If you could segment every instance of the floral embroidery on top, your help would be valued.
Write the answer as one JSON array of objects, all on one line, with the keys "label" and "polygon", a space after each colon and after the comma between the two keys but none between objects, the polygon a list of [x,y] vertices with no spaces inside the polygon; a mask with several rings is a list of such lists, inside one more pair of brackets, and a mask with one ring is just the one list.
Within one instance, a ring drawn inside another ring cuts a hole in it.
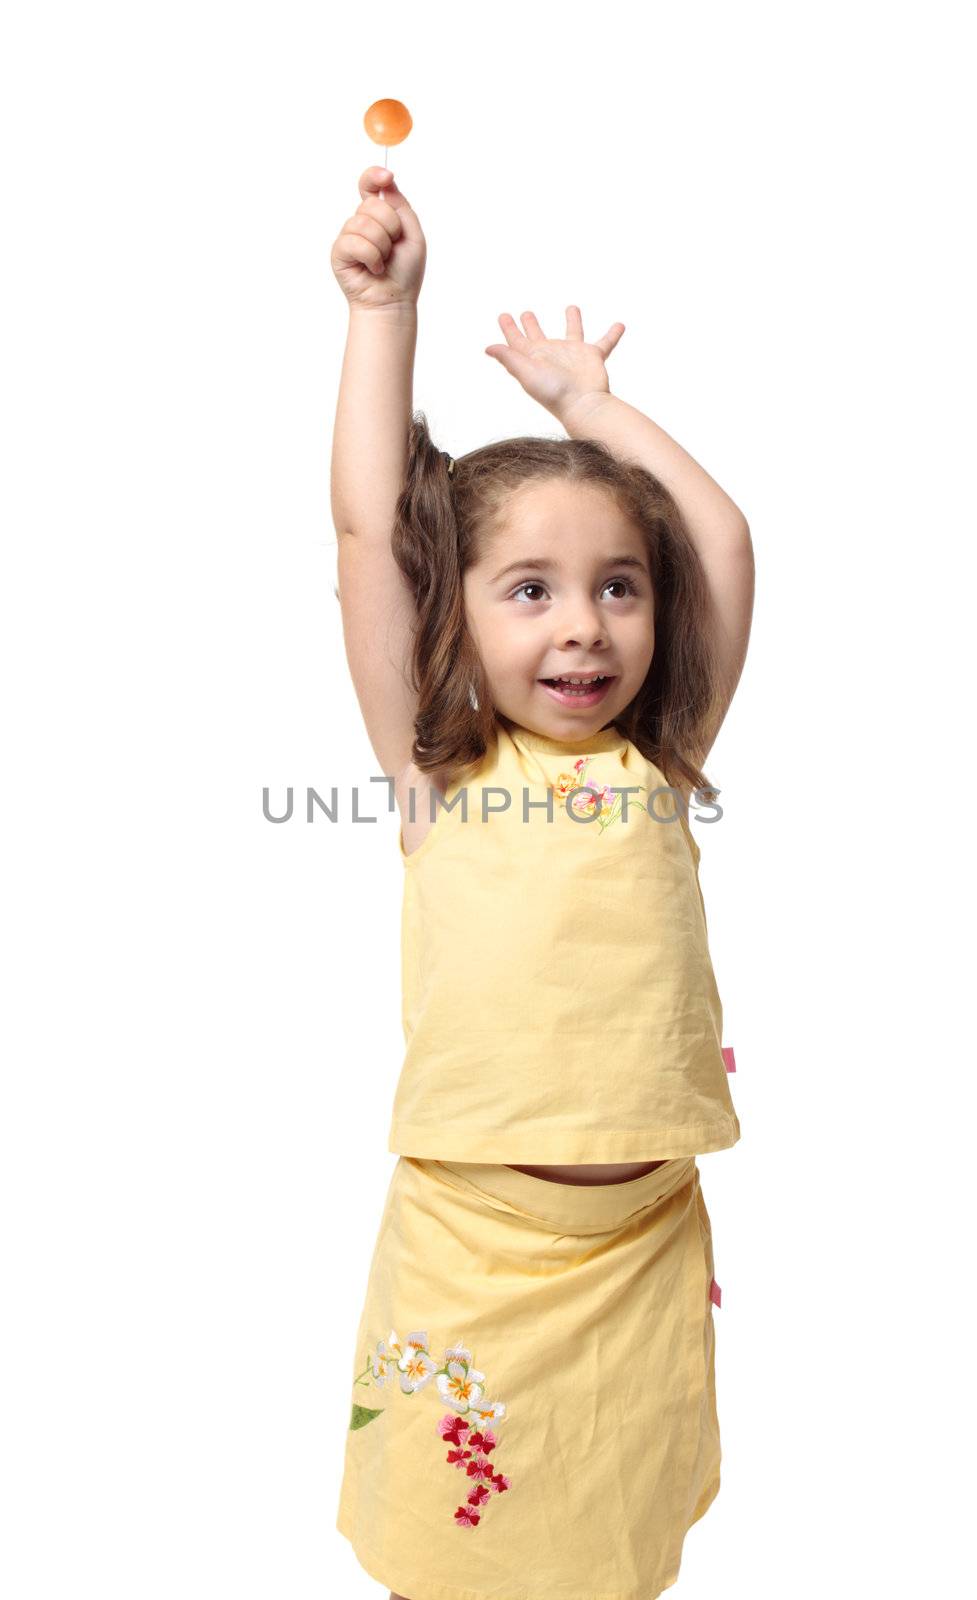
[{"label": "floral embroidery on top", "polygon": [[[606,784],[585,783],[586,770],[593,757],[580,757],[574,764],[573,772],[561,773],[552,788],[556,798],[566,806],[568,796],[573,796],[569,803],[569,809],[577,817],[584,819],[596,818],[600,833],[623,815],[624,804],[622,795]],[[628,786],[644,789],[644,785]]]},{"label": "floral embroidery on top", "polygon": [[[393,1330],[386,1341],[378,1341],[375,1353],[368,1353],[366,1365],[354,1381],[359,1384],[369,1384],[368,1372],[376,1386],[386,1386],[393,1375],[399,1375],[401,1392],[411,1396],[434,1381],[442,1402],[452,1409],[436,1423],[437,1434],[448,1446],[446,1462],[464,1472],[473,1484],[464,1504],[458,1506],[453,1516],[456,1526],[468,1528],[477,1526],[492,1493],[501,1494],[509,1490],[511,1478],[495,1470],[488,1459],[499,1442],[491,1425],[502,1420],[506,1414],[505,1402],[484,1400],[485,1375],[474,1368],[471,1351],[459,1344],[447,1348],[440,1368],[430,1353],[427,1332],[412,1331],[402,1344]],[[354,1405],[350,1428],[358,1428],[382,1414],[380,1410]]]}]

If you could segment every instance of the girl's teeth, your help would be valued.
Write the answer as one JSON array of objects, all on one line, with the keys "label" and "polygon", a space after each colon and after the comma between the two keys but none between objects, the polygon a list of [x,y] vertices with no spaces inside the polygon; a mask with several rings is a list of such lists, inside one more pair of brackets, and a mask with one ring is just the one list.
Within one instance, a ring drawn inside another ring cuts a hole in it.
[{"label": "girl's teeth", "polygon": [[606,681],[606,675],[601,675],[597,678],[584,680],[573,678],[559,678],[550,680],[554,685],[560,688],[562,692],[574,695],[584,695]]}]

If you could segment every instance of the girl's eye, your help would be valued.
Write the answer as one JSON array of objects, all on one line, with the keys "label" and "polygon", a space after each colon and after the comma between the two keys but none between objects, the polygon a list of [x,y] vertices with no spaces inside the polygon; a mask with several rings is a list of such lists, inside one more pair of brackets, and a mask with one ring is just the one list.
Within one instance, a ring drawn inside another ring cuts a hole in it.
[{"label": "girl's eye", "polygon": [[628,595],[633,595],[638,593],[638,587],[630,578],[621,576],[608,581],[605,587],[610,587],[615,584],[623,585]]},{"label": "girl's eye", "polygon": [[[624,586],[626,596],[616,596],[613,598],[623,598],[631,595],[635,595],[639,592],[637,584],[628,577],[622,576],[607,581],[604,586],[605,590],[615,584]],[[514,597],[521,597],[526,591],[533,590],[545,592],[545,586],[537,581],[527,581],[516,589],[513,593]],[[531,603],[538,597],[531,595],[526,595],[527,600]]]}]

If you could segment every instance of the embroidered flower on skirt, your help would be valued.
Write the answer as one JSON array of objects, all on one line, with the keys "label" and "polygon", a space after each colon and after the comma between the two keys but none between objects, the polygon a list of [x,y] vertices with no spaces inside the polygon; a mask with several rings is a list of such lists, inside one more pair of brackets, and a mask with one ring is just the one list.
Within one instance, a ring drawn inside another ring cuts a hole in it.
[{"label": "embroidered flower on skirt", "polygon": [[[453,1515],[456,1527],[476,1527],[493,1492],[500,1495],[510,1489],[510,1477],[494,1469],[489,1458],[499,1442],[491,1425],[506,1417],[506,1403],[485,1400],[485,1374],[474,1368],[471,1351],[460,1344],[446,1347],[443,1364],[439,1367],[430,1352],[427,1331],[412,1331],[402,1343],[393,1329],[386,1340],[378,1341],[375,1354],[368,1353],[366,1365],[354,1382],[369,1385],[368,1372],[376,1386],[384,1387],[398,1374],[402,1393],[413,1396],[434,1381],[442,1402],[453,1409],[436,1422],[436,1433],[448,1446],[445,1462],[463,1472],[473,1482],[464,1504],[458,1506]],[[360,1428],[383,1414],[383,1408],[374,1409],[354,1404],[349,1428]]]}]

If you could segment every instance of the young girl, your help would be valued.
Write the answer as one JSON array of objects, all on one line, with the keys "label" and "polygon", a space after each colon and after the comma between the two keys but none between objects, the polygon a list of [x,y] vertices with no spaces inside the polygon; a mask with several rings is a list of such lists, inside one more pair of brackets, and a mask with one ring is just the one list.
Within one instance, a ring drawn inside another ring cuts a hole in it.
[{"label": "young girl", "polygon": [[332,481],[345,651],[372,745],[394,787],[401,818],[404,1059],[394,1100],[389,1149],[397,1154],[373,1257],[353,1359],[351,1415],[337,1524],[367,1572],[404,1600],[648,1600],[677,1580],[685,1533],[719,1491],[720,1442],[715,1400],[712,1239],[695,1154],[732,1147],[741,1132],[731,1100],[689,805],[718,813],[702,768],[743,668],[753,604],[753,556],[745,517],[705,471],[646,416],[609,394],[605,362],[624,330],[619,322],[597,343],[585,342],[579,309],[568,307],[565,338],[547,338],[532,313],[499,319],[507,342],[487,349],[561,424],[568,438],[510,438],[451,461],[412,410],[412,371],[426,244],[417,216],[384,168],[361,175],[361,202],[336,239],[331,262],[351,312],[334,438]]}]

